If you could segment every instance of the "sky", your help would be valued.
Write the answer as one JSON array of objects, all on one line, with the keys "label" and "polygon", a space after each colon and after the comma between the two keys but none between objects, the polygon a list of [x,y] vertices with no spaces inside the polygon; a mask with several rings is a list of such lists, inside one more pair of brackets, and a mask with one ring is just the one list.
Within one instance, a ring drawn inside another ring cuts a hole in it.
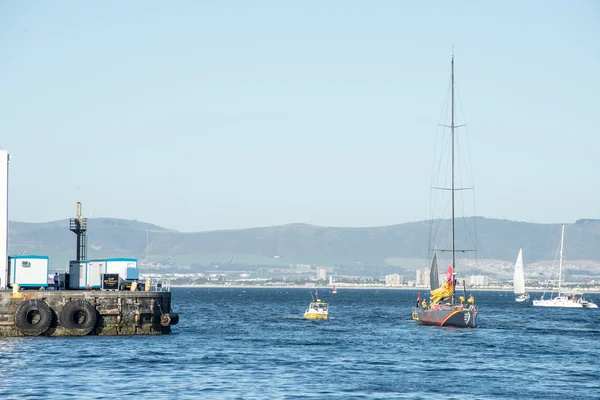
[{"label": "sky", "polygon": [[241,1],[180,1],[173,4],[155,1],[54,2],[0,1],[0,146],[10,152],[9,219],[37,223],[75,216],[75,202],[82,201],[85,216],[135,219],[186,232],[301,223],[329,226],[377,226],[424,220],[430,217],[430,192],[441,114],[446,106],[453,50],[460,119],[468,128],[457,130],[458,140],[469,145],[477,216],[541,223],[572,222],[580,218],[600,218],[600,1],[409,2],[405,1],[344,1],[321,2]]}]

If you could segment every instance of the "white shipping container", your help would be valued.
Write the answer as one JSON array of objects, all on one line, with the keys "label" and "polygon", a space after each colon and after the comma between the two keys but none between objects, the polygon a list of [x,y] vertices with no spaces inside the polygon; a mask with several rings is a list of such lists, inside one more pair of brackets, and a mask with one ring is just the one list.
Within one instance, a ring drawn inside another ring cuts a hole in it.
[{"label": "white shipping container", "polygon": [[119,274],[120,279],[129,280],[135,280],[139,279],[139,274],[138,263],[137,259],[131,258],[106,258],[106,273]]},{"label": "white shipping container", "polygon": [[22,287],[48,287],[48,281],[49,257],[45,256],[27,255],[15,256],[9,257],[9,285],[18,284]]},{"label": "white shipping container", "polygon": [[93,289],[99,289],[101,286],[101,274],[105,273],[106,269],[106,260],[89,260],[87,263],[87,277],[86,282],[89,287]]},{"label": "white shipping container", "polygon": [[69,266],[69,289],[85,289],[87,282],[87,261],[78,261],[70,261]]}]

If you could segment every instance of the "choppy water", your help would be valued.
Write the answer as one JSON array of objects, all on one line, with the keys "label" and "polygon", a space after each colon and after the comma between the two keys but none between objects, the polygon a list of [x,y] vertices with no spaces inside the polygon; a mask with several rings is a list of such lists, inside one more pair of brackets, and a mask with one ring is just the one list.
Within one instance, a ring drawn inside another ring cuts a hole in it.
[{"label": "choppy water", "polygon": [[255,289],[175,288],[173,292],[173,306],[181,318],[172,335],[145,337],[18,338],[0,339],[0,398],[120,398],[131,397],[169,399],[205,398],[222,399],[350,399],[361,398],[384,399],[590,399],[600,397],[600,310],[544,309],[516,303],[512,294],[505,292],[475,292],[480,308],[479,329],[461,329],[418,326],[410,318],[410,310],[416,299],[415,291],[339,289],[335,296],[327,289],[320,290],[320,297],[330,302],[330,321],[307,321],[300,318],[310,299],[309,289]]}]

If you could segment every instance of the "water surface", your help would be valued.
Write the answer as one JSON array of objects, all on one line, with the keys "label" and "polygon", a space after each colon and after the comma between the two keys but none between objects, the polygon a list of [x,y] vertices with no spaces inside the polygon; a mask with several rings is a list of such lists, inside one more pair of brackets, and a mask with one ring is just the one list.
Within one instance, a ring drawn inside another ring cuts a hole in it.
[{"label": "water surface", "polygon": [[157,336],[44,338],[0,338],[0,398],[60,398],[101,399],[135,397],[182,399],[518,399],[598,398],[600,391],[600,310],[534,308],[529,304],[515,303],[512,292],[473,292],[480,307],[479,329],[440,328],[416,325],[410,318],[411,308],[416,301],[416,291],[338,288],[338,294],[332,295],[330,289],[320,289],[320,297],[330,302],[330,321],[309,321],[300,319],[311,298],[308,289],[208,288],[174,288],[173,307],[181,316],[171,335]]}]

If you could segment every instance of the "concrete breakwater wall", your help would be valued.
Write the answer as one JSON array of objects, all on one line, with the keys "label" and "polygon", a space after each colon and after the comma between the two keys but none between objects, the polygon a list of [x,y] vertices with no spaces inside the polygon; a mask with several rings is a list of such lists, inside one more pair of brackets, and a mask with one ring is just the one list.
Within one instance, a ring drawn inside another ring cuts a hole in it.
[{"label": "concrete breakwater wall", "polygon": [[165,334],[171,333],[171,326],[177,324],[179,316],[171,311],[171,292],[115,291],[63,291],[41,290],[24,290],[18,292],[0,291],[0,337],[38,336],[125,335]]}]

